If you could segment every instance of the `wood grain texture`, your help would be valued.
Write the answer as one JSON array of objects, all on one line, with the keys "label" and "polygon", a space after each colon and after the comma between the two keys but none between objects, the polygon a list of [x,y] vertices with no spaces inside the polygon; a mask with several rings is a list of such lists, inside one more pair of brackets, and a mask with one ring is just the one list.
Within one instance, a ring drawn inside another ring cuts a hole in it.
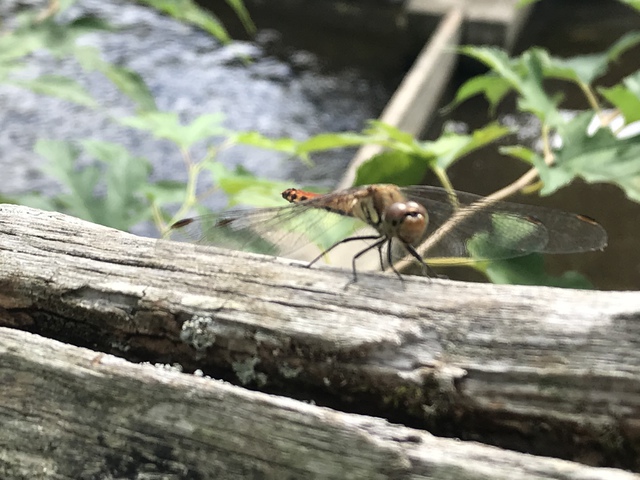
[{"label": "wood grain texture", "polygon": [[350,411],[377,415],[436,433],[536,454],[565,458],[591,464],[640,470],[640,292],[587,292],[534,287],[497,286],[408,277],[403,285],[392,275],[362,274],[359,282],[346,288],[350,273],[332,268],[306,268],[293,261],[144,239],[61,215],[7,205],[0,207],[0,325],[14,327],[130,359],[181,364],[188,372],[197,368],[216,377]]},{"label": "wood grain texture", "polygon": [[632,480],[640,477],[620,470],[588,467],[576,463],[521,454],[475,443],[437,438],[425,432],[391,424],[376,418],[343,413],[285,398],[251,391],[219,381],[187,375],[147,365],[136,365],[119,358],[64,344],[32,334],[0,327],[0,374],[3,390],[0,412],[3,428],[0,438],[0,476],[4,479],[102,479],[106,478],[273,479],[323,478],[328,479],[479,479],[496,480],[560,478],[571,479]]}]

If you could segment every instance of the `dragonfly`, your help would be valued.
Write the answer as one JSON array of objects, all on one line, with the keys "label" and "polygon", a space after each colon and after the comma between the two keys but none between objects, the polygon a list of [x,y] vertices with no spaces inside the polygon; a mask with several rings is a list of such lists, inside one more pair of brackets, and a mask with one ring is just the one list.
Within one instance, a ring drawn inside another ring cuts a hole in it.
[{"label": "dragonfly", "polygon": [[[400,187],[392,184],[373,184],[325,194],[290,188],[281,193],[290,204],[281,207],[231,210],[224,212],[179,220],[169,228],[169,238],[175,234],[188,241],[229,248],[283,256],[306,244],[315,243],[323,251],[309,263],[310,267],[338,246],[355,241],[366,241],[368,245],[352,257],[353,282],[357,281],[356,261],[369,251],[377,250],[382,270],[387,265],[402,281],[402,277],[396,266],[397,260],[407,257],[417,261],[426,275],[430,258],[451,259],[452,264],[519,257],[532,253],[574,253],[602,249],[607,245],[607,234],[603,227],[588,216],[543,207],[492,200],[474,194],[431,186]],[[345,226],[342,221],[347,218],[362,226],[369,226],[371,231],[362,233],[352,225]]]}]

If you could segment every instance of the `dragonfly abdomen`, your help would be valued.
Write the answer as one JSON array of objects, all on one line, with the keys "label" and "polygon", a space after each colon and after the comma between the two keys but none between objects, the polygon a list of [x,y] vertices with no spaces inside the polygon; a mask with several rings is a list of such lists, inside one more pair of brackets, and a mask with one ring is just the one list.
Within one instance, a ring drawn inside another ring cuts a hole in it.
[{"label": "dragonfly abdomen", "polygon": [[351,198],[343,198],[335,197],[330,194],[326,195],[305,191],[294,188],[289,188],[282,192],[282,197],[290,203],[299,204],[304,204],[312,208],[319,208],[327,211],[346,216],[354,217],[353,207],[356,199]]}]

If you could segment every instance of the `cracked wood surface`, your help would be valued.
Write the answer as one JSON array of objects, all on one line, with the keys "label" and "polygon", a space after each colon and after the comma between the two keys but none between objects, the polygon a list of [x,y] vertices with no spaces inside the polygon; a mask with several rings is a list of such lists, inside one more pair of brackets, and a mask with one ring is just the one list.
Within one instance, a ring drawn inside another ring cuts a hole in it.
[{"label": "cracked wood surface", "polygon": [[589,480],[632,480],[640,477],[620,470],[589,467],[568,461],[531,456],[474,443],[438,438],[422,431],[388,423],[381,419],[339,412],[286,398],[254,392],[223,382],[144,365],[136,365],[116,357],[73,346],[17,330],[0,328],[0,379],[4,382],[0,415],[3,421],[3,433],[0,437],[0,474],[2,479],[101,479],[105,478],[276,479],[320,478],[331,479],[475,479],[498,480],[555,478]]},{"label": "cracked wood surface", "polygon": [[[640,292],[587,292],[535,287],[496,286],[407,277],[403,285],[392,275],[362,274],[358,283],[345,288],[350,272],[328,268],[307,269],[292,261],[140,238],[61,215],[6,204],[0,207],[0,324],[138,361],[180,363],[188,372],[198,368],[215,377],[357,413],[378,415],[435,433],[541,455],[554,456],[596,465],[640,470]],[[37,352],[26,343],[22,352],[26,365],[37,361]],[[117,404],[105,404],[107,419],[117,417]],[[574,478],[542,469],[541,478]],[[18,385],[29,376],[6,377],[6,368],[2,375]],[[496,456],[520,454],[491,448]],[[52,342],[53,351],[69,348]],[[62,361],[56,367],[74,369]],[[312,452],[306,451],[306,460],[312,463]],[[70,408],[81,399],[72,396]],[[303,409],[312,407],[288,400]],[[192,396],[201,388],[189,387]],[[8,409],[19,417],[21,410]]]}]

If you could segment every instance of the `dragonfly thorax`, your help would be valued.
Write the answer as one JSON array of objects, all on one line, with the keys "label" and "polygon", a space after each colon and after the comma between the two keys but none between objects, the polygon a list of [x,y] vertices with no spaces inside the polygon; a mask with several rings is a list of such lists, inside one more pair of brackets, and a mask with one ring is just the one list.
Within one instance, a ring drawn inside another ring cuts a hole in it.
[{"label": "dragonfly thorax", "polygon": [[385,210],[380,227],[381,233],[390,238],[395,237],[404,243],[414,245],[422,239],[428,224],[428,215],[425,208],[416,202],[411,201],[405,202],[396,202],[392,204]]}]

